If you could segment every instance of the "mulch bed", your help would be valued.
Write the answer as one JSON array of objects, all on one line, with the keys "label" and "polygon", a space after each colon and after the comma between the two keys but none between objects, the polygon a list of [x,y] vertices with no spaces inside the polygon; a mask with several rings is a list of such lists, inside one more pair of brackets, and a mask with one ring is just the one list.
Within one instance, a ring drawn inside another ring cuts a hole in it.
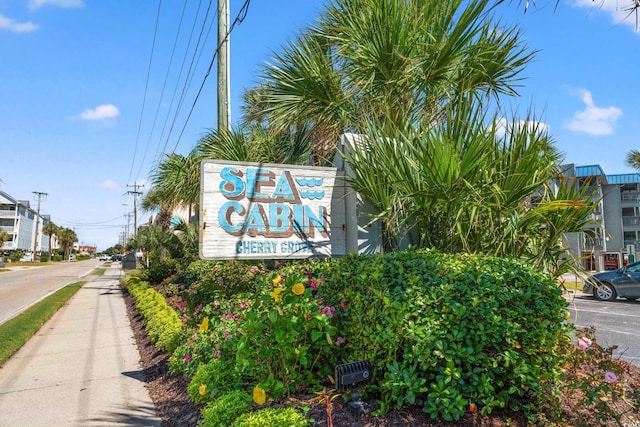
[{"label": "mulch bed", "polygon": [[[368,414],[377,408],[375,401],[365,402],[367,414],[360,416],[355,415],[350,407],[337,399],[331,404],[331,421],[329,418],[326,405],[318,402],[318,396],[300,396],[283,403],[288,406],[305,407],[310,408],[306,416],[314,422],[309,425],[317,427],[467,427],[525,427],[529,425],[525,417],[519,414],[496,411],[486,417],[477,413],[467,412],[464,417],[455,422],[435,422],[418,407],[409,408],[398,411],[391,411],[383,417],[374,417]],[[162,427],[196,427],[200,418],[201,407],[193,404],[186,391],[190,381],[187,377],[169,374],[168,363],[169,355],[156,348],[149,339],[142,318],[137,312],[133,298],[124,290],[124,296],[131,325],[140,355],[141,363],[146,382],[146,386],[155,405],[157,414],[162,420]],[[640,367],[634,365],[626,364],[636,384],[640,384]],[[572,408],[567,407],[568,414],[572,412]],[[617,425],[612,421],[611,426]]]}]

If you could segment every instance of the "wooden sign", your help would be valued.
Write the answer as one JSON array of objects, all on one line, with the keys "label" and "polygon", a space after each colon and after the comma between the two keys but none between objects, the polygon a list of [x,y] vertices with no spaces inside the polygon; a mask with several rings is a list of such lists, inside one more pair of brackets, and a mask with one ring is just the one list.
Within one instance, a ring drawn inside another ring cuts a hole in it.
[{"label": "wooden sign", "polygon": [[201,165],[200,238],[200,258],[205,259],[276,259],[336,256],[346,254],[345,236],[344,181],[335,168],[206,160]]}]

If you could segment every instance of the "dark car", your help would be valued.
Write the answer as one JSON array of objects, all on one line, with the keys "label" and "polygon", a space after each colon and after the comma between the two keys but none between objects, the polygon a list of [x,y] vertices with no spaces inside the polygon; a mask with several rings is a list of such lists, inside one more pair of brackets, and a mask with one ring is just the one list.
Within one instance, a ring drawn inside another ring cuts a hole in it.
[{"label": "dark car", "polygon": [[605,301],[613,301],[618,297],[622,297],[631,300],[635,300],[640,298],[640,261],[625,266],[612,271],[607,271],[594,274],[585,280],[583,287],[584,292],[593,295],[600,300]]}]

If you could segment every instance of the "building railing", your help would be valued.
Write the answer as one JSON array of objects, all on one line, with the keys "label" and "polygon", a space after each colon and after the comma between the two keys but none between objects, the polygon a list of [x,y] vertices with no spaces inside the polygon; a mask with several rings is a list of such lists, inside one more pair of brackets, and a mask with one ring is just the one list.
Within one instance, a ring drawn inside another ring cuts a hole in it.
[{"label": "building railing", "polygon": [[640,226],[640,217],[632,216],[634,217],[623,216],[622,219],[623,226]]},{"label": "building railing", "polygon": [[640,195],[639,191],[626,191],[621,193],[621,200],[623,201],[627,201],[638,202]]}]

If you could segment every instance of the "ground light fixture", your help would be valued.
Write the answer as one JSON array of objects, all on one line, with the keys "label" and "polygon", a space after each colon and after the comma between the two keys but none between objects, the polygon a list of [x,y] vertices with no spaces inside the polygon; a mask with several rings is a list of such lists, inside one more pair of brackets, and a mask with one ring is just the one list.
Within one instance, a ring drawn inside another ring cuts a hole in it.
[{"label": "ground light fixture", "polygon": [[357,416],[361,416],[365,414],[365,403],[360,399],[361,395],[358,390],[357,386],[364,382],[369,380],[370,376],[371,366],[370,361],[364,360],[338,365],[334,368],[335,373],[336,391],[341,392],[350,385],[356,387],[352,392],[350,398],[347,404],[351,412]]}]

